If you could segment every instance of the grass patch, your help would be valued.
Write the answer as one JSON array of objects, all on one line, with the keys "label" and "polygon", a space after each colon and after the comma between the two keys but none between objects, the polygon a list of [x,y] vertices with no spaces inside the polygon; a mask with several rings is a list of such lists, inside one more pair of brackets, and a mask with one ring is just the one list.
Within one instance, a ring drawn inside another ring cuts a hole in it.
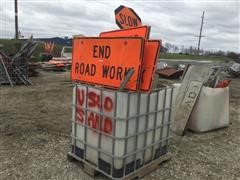
[{"label": "grass patch", "polygon": [[160,53],[160,56],[158,56],[162,59],[184,59],[199,60],[209,60],[224,61],[232,61],[231,59],[224,56],[213,56],[197,55],[189,55],[181,54],[165,53]]}]

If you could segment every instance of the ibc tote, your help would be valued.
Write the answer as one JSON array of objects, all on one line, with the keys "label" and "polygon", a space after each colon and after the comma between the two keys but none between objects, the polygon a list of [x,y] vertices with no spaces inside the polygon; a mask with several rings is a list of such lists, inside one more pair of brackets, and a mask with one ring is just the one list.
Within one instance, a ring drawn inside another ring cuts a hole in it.
[{"label": "ibc tote", "polygon": [[121,178],[142,167],[146,164],[160,157],[167,153],[167,149],[169,137],[169,132],[173,94],[173,87],[166,87],[159,89],[155,89],[148,93],[136,92],[122,92],[99,87],[81,84],[76,84],[73,90],[72,128],[72,154],[76,155],[81,161],[89,163],[97,170],[111,178]]}]

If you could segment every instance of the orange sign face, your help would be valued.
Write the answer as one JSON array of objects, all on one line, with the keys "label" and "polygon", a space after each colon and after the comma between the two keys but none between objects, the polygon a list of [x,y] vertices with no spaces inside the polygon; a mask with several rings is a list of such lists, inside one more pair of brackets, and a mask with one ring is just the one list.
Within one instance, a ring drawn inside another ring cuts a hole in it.
[{"label": "orange sign face", "polygon": [[[147,91],[149,91],[151,87],[154,73],[155,71],[156,60],[157,60],[161,42],[157,40],[146,40],[144,46],[144,52],[143,61],[141,65],[142,69],[140,86],[140,90]],[[117,36],[123,37],[134,36],[139,36],[144,38],[147,39],[150,32],[150,27],[146,26],[141,26],[143,27],[120,30],[105,32],[100,33],[100,37],[119,37]]]},{"label": "orange sign face", "polygon": [[142,66],[141,78],[140,89],[144,91],[149,91],[151,87],[153,79],[153,76],[155,72],[156,62],[158,58],[158,54],[160,49],[161,43],[160,41],[156,40],[148,40],[150,41],[145,41],[144,52],[144,56]]},{"label": "orange sign face", "polygon": [[126,89],[132,90],[136,90],[138,82],[140,82],[140,71],[143,55],[144,39],[139,37],[117,38],[86,38],[77,38],[73,40],[73,49],[72,62],[71,79],[74,81],[79,81],[89,83],[97,84],[110,87],[119,88],[121,84],[124,80],[125,75],[133,68],[134,72],[127,84]]},{"label": "orange sign face", "polygon": [[138,27],[142,25],[141,19],[140,18],[133,9],[120,5],[115,11],[115,17],[116,23],[120,28],[121,29],[125,29],[129,28]]},{"label": "orange sign face", "polygon": [[150,28],[150,26],[141,26],[141,27],[126,29],[122,30],[118,30],[105,32],[100,33],[100,37],[141,37],[147,39],[149,38]]}]

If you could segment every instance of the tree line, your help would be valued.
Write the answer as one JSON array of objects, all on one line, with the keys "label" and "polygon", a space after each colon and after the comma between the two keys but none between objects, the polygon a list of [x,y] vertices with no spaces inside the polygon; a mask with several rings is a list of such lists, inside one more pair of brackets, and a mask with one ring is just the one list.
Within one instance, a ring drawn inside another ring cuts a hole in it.
[{"label": "tree line", "polygon": [[183,46],[183,45],[180,47],[170,43],[165,43],[164,46],[161,47],[161,52],[166,53],[175,53],[189,55],[196,55],[213,56],[224,56],[232,59],[238,61],[240,60],[240,53],[236,53],[231,51],[227,51],[217,50],[218,51],[208,50],[200,49],[199,51],[199,55],[198,52],[197,47],[190,46],[188,47]]}]

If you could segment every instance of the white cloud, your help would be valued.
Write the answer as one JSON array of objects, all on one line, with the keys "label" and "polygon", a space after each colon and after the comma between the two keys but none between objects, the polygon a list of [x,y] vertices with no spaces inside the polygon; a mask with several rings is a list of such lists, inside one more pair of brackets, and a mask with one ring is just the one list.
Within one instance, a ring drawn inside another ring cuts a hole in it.
[{"label": "white cloud", "polygon": [[[197,39],[194,35],[198,35],[200,26],[200,18],[204,9],[206,11],[203,32],[206,36],[202,40],[202,48],[206,49],[219,50],[219,49],[240,52],[239,43],[239,23],[240,19],[239,10],[239,1],[213,0],[208,1],[204,0],[178,1],[156,1],[111,1],[107,0],[103,1],[78,1],[74,0],[68,1],[34,0],[21,0],[19,3],[19,27],[23,35],[27,36],[32,34],[36,37],[42,37],[71,36],[75,34],[84,34],[87,36],[96,36],[102,31],[118,29],[115,23],[114,10],[120,5],[128,6],[134,9],[142,19],[143,24],[147,24],[151,26],[151,37],[157,39],[161,39],[165,42],[169,42],[177,45],[192,46],[197,46]],[[1,16],[1,38],[12,38],[14,35],[14,5],[13,0],[2,0],[0,4]]]}]

